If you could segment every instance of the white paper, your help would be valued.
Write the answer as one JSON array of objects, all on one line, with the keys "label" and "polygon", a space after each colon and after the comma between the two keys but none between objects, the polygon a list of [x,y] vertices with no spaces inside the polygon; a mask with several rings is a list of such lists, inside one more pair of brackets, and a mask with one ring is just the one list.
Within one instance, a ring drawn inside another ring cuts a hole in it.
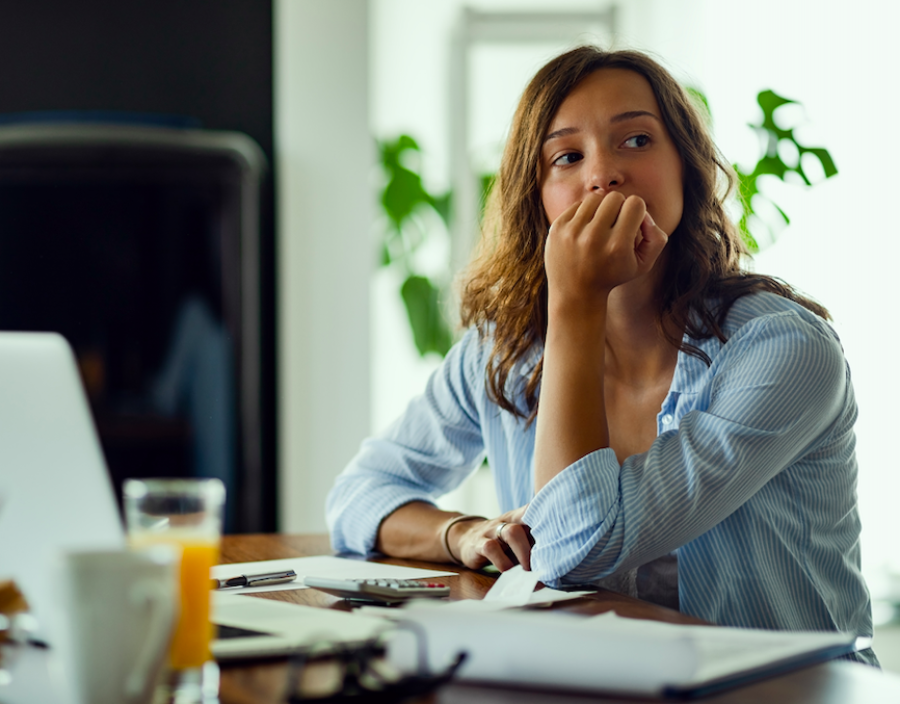
[{"label": "white paper", "polygon": [[527,604],[537,584],[538,578],[534,572],[525,570],[521,565],[517,565],[502,573],[484,597],[483,601],[490,602],[498,602],[508,606],[523,606]]},{"label": "white paper", "polygon": [[531,607],[536,607],[549,605],[553,603],[575,599],[597,593],[591,590],[568,592],[545,587],[545,588],[535,591],[531,596],[526,606]]},{"label": "white paper", "polygon": [[237,587],[217,591],[246,594],[307,588],[302,579],[307,576],[325,577],[339,579],[412,579],[453,576],[458,573],[438,570],[428,570],[377,563],[361,560],[328,556],[313,556],[213,566],[211,577],[218,579],[225,579],[245,574],[249,575],[291,570],[297,572],[297,580],[289,583],[256,587]]},{"label": "white paper", "polygon": [[525,570],[520,564],[503,572],[482,600],[463,600],[446,603],[445,607],[463,611],[480,612],[482,613],[512,608],[545,606],[556,602],[574,599],[593,593],[592,591],[565,592],[545,587],[535,591],[538,579],[534,572]]}]

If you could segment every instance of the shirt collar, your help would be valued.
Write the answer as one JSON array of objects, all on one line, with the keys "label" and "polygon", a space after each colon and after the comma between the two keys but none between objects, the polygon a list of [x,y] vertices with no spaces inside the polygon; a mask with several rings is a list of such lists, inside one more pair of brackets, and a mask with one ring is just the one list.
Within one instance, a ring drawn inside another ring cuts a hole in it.
[{"label": "shirt collar", "polygon": [[[702,381],[708,370],[709,366],[706,361],[690,354],[683,349],[679,351],[670,391],[684,394],[697,393],[702,385]],[[715,336],[702,340],[694,339],[685,332],[682,343],[694,346],[706,354],[710,359],[714,359],[724,344]]]}]

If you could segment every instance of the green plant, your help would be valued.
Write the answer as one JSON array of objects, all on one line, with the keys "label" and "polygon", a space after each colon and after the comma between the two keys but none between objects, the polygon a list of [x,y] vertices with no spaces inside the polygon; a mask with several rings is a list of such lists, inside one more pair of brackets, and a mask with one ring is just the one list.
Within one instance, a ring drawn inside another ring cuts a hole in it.
[{"label": "green plant", "polygon": [[[413,162],[421,151],[413,137],[402,135],[396,139],[378,142],[380,162],[385,178],[385,184],[381,194],[382,209],[387,216],[381,245],[380,262],[382,266],[397,265],[403,270],[404,279],[400,291],[408,316],[417,350],[422,357],[432,351],[444,356],[452,344],[453,338],[449,325],[442,311],[443,285],[418,270],[415,254],[430,237],[447,236],[450,206],[450,192],[435,196],[426,190]],[[433,225],[435,213],[443,224],[438,233]]]},{"label": "green plant", "polygon": [[[737,164],[733,165],[739,180],[739,192],[742,212],[738,225],[743,238],[751,252],[759,252],[760,245],[749,229],[749,219],[755,216],[768,230],[771,242],[775,240],[778,225],[761,218],[754,207],[754,201],[761,198],[767,200],[774,208],[785,225],[790,224],[790,218],[773,200],[760,191],[759,179],[764,176],[772,176],[784,182],[789,174],[796,174],[807,188],[813,185],[803,166],[803,155],[810,154],[820,162],[826,180],[838,173],[835,163],[828,150],[822,147],[810,147],[802,145],[795,137],[793,128],[780,128],[775,120],[775,113],[781,106],[800,103],[783,97],[768,89],[757,94],[757,101],[763,113],[762,122],[748,125],[761,135],[762,154],[753,169],[746,173]],[[783,160],[779,147],[784,141],[793,146],[796,156],[796,163],[788,164]]]}]

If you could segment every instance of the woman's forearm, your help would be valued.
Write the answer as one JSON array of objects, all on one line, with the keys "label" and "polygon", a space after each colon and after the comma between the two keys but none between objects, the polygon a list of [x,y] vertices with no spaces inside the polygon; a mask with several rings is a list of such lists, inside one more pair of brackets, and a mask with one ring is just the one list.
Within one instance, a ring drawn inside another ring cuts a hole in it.
[{"label": "woman's forearm", "polygon": [[[443,528],[455,517],[461,515],[457,512],[443,511],[430,504],[422,502],[412,502],[399,508],[384,519],[379,528],[376,546],[377,551],[394,557],[411,558],[437,562],[446,562],[457,556],[448,555],[442,540]],[[454,530],[462,527],[459,523],[450,528],[450,537],[454,537]]]},{"label": "woman's forearm", "polygon": [[425,502],[412,502],[401,507],[388,516],[380,526],[375,548],[386,555],[437,562],[451,562],[477,569],[490,562],[503,572],[518,563],[530,570],[530,555],[533,542],[528,527],[522,522],[527,507],[518,508],[491,519],[479,516],[465,516],[457,512],[445,512]]},{"label": "woman's forearm", "polygon": [[587,316],[551,315],[545,348],[539,407],[536,424],[534,488],[536,492],[566,467],[593,451],[610,446],[604,391],[605,337],[606,310],[604,305]]}]

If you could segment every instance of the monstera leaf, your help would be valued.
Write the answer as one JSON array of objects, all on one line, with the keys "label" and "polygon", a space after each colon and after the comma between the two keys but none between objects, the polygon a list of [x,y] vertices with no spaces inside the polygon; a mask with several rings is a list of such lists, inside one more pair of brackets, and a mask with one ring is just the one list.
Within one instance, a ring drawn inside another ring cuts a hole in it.
[{"label": "monstera leaf", "polygon": [[[762,136],[763,152],[752,171],[746,172],[734,165],[739,181],[740,198],[743,209],[738,225],[742,236],[751,252],[759,252],[759,244],[749,229],[749,219],[755,215],[768,230],[773,242],[778,226],[759,217],[754,206],[754,201],[763,198],[771,204],[785,225],[791,223],[788,215],[771,199],[760,192],[759,178],[763,176],[773,176],[784,182],[789,173],[795,173],[807,187],[813,185],[803,166],[803,155],[810,154],[820,162],[825,179],[830,178],[839,172],[827,148],[803,146],[795,137],[793,128],[780,128],[773,117],[777,109],[785,105],[798,103],[778,95],[771,90],[763,90],[756,96],[763,113],[763,120],[758,124],[748,125]],[[788,164],[782,158],[779,152],[779,146],[782,141],[790,142],[796,150],[796,163]]]}]

